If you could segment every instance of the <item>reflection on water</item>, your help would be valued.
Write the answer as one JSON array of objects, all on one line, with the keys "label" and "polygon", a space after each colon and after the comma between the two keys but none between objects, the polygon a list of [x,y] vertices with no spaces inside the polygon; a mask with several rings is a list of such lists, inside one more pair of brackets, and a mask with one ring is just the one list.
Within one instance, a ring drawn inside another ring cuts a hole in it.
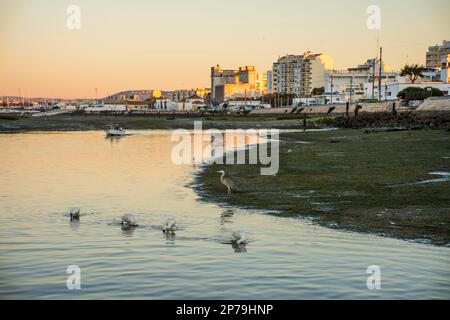
[{"label": "reflection on water", "polygon": [[227,223],[233,223],[234,210],[232,209],[227,209],[221,213],[221,224],[223,225]]},{"label": "reflection on water", "polygon": [[[193,166],[173,166],[170,158],[172,143],[167,132],[148,132],[115,140],[105,140],[103,132],[0,134],[0,298],[63,299],[86,298],[213,299],[301,299],[310,298],[351,299],[450,298],[450,249],[321,228],[302,220],[270,216],[258,211],[221,208],[214,204],[200,202],[193,190],[185,186],[192,183]],[[79,265],[82,273],[82,290],[78,292],[68,291],[65,286],[66,269],[69,265]],[[382,269],[382,291],[368,291],[366,267],[377,264]],[[124,213],[134,213],[141,227],[123,230],[118,222]],[[175,233],[162,233],[161,221],[168,216],[175,216],[180,225]],[[233,244],[231,234],[236,230],[247,230],[252,235],[246,245]],[[70,223],[66,210],[74,206],[83,208],[81,220]]]},{"label": "reflection on water", "polygon": [[170,232],[164,232],[164,235],[166,239],[167,243],[174,243],[176,239],[176,233],[172,231],[168,231]]},{"label": "reflection on water", "polygon": [[75,221],[71,221],[70,224],[71,231],[78,231],[80,227],[80,221],[78,220],[73,220]]},{"label": "reflection on water", "polygon": [[247,253],[247,249],[245,244],[241,244],[234,243],[232,244],[232,248],[233,248],[235,253]]},{"label": "reflection on water", "polygon": [[125,237],[131,237],[133,236],[136,229],[136,227],[128,226],[123,226],[121,227],[122,233],[122,235]]}]

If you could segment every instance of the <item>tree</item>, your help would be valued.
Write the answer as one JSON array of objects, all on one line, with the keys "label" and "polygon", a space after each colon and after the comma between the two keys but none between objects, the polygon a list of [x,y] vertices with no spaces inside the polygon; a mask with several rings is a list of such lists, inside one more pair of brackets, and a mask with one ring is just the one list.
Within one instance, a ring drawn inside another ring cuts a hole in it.
[{"label": "tree", "polygon": [[324,87],[319,87],[321,88],[315,88],[312,90],[312,94],[313,96],[318,95],[322,95],[324,93],[325,89]]},{"label": "tree", "polygon": [[413,85],[419,78],[423,77],[423,72],[427,69],[423,66],[419,66],[418,64],[413,64],[415,65],[405,65],[402,69],[400,75],[400,76],[408,78],[411,82]]},{"label": "tree", "polygon": [[403,99],[407,101],[414,100],[423,100],[430,97],[437,97],[445,95],[442,91],[436,88],[429,87],[425,88],[413,87],[408,87],[398,93],[397,97],[401,99]]}]

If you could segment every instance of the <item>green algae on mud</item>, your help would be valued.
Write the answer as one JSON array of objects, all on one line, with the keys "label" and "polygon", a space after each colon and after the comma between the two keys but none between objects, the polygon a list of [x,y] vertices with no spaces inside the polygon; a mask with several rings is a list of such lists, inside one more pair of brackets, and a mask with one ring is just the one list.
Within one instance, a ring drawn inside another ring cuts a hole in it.
[{"label": "green algae on mud", "polygon": [[[265,210],[280,216],[291,217],[304,217],[324,226],[424,242],[440,245],[450,245],[450,179],[434,179],[433,172],[450,172],[450,134],[442,130],[432,130],[368,133],[362,130],[338,130],[322,132],[293,132],[281,134],[280,155],[280,170],[276,176],[260,176],[260,165],[213,165],[205,167],[197,177],[197,189],[202,199],[241,207]],[[228,174],[242,190],[242,192],[228,196],[224,187],[219,181],[217,170],[226,170]]]}]

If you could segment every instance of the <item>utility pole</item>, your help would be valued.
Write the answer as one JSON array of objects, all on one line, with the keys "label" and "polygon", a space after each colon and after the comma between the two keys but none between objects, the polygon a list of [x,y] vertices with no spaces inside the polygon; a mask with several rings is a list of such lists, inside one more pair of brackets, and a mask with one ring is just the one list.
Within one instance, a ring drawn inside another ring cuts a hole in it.
[{"label": "utility pole", "polygon": [[[333,73],[331,73],[331,99],[330,104],[333,105]],[[334,71],[335,70],[331,71],[334,72]]]},{"label": "utility pole", "polygon": [[372,74],[372,93],[371,98],[372,100],[375,99],[374,94],[375,79],[376,69],[376,57],[374,60],[373,58]]},{"label": "utility pole", "polygon": [[244,106],[244,111],[247,106],[247,91],[245,88]]},{"label": "utility pole", "polygon": [[381,101],[381,94],[382,76],[382,66],[383,62],[382,58],[383,50],[381,46],[380,49],[380,53],[379,70],[379,74],[378,87],[379,95],[378,93],[379,99],[377,100]]},{"label": "utility pole", "polygon": [[350,83],[350,97],[349,101],[351,105],[352,104],[352,100],[353,86],[353,76],[351,76]]},{"label": "utility pole", "polygon": [[387,78],[385,81],[385,96],[384,94],[385,98],[385,101],[387,101],[387,93],[388,89]]}]

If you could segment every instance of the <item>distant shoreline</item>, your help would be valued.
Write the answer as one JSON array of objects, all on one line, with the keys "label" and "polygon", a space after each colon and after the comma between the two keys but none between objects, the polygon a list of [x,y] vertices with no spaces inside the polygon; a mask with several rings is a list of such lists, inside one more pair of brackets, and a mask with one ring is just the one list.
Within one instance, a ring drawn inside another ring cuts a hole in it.
[{"label": "distant shoreline", "polygon": [[128,130],[140,130],[159,129],[163,130],[184,129],[192,129],[195,121],[202,121],[204,129],[240,129],[261,128],[288,129],[318,129],[335,127],[340,128],[366,129],[387,128],[408,130],[427,129],[437,129],[450,130],[450,112],[429,111],[417,113],[411,112],[404,112],[395,115],[387,112],[369,113],[361,113],[357,116],[350,114],[348,118],[344,115],[339,114],[335,115],[313,114],[304,115],[297,114],[220,115],[208,116],[192,115],[188,117],[184,116],[165,116],[115,115],[61,115],[43,118],[23,117],[0,117],[0,133],[17,133],[43,131],[83,131],[104,130],[110,123],[116,123]]}]

